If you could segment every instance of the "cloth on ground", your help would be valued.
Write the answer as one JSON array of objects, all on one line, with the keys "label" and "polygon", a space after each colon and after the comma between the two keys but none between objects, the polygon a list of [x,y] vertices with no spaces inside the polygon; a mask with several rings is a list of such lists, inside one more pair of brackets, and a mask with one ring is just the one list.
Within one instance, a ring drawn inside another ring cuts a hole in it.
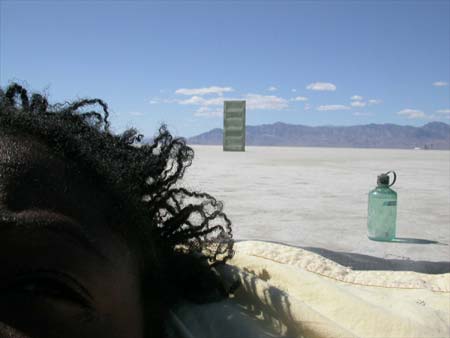
[{"label": "cloth on ground", "polygon": [[432,275],[408,271],[375,271],[353,270],[317,254],[303,249],[273,243],[249,241],[235,244],[236,255],[227,265],[217,269],[227,286],[240,282],[232,298],[219,303],[197,306],[185,304],[174,310],[174,316],[194,338],[207,337],[245,337],[249,338],[284,337],[384,337],[450,337],[450,273]]}]

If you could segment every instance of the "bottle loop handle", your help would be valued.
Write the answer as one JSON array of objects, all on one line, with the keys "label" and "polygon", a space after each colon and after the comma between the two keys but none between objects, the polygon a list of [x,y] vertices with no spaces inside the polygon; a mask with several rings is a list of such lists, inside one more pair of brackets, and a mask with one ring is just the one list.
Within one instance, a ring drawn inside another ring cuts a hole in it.
[{"label": "bottle loop handle", "polygon": [[388,175],[391,173],[393,174],[393,180],[391,184],[388,186],[390,187],[396,182],[397,176],[395,172],[396,171],[389,171],[385,174]]}]

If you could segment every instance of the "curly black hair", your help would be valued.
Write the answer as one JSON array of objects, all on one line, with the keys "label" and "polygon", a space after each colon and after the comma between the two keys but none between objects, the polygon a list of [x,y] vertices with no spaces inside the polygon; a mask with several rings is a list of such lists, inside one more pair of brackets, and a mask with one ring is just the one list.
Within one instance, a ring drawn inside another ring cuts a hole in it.
[{"label": "curly black hair", "polygon": [[[33,136],[47,144],[54,152],[74,161],[86,177],[94,182],[110,196],[114,204],[114,210],[109,217],[111,226],[130,243],[130,247],[138,253],[144,278],[144,284],[165,288],[172,288],[171,292],[163,293],[172,299],[160,300],[166,304],[172,304],[182,298],[198,302],[207,301],[224,294],[213,271],[215,265],[223,263],[233,256],[233,244],[230,221],[223,211],[223,204],[207,193],[191,191],[180,186],[179,182],[192,162],[195,153],[182,138],[174,138],[163,124],[150,144],[143,144],[143,136],[134,128],[117,135],[110,131],[108,105],[100,99],[85,99],[74,102],[50,105],[46,97],[37,93],[31,95],[19,84],[13,83],[0,92],[0,131]],[[102,109],[91,109],[96,106]]]}]

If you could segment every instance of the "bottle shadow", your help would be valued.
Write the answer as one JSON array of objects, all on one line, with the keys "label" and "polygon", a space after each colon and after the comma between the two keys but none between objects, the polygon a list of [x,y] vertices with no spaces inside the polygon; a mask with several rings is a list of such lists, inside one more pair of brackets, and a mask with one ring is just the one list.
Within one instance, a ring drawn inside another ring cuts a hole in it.
[{"label": "bottle shadow", "polygon": [[432,244],[448,246],[448,244],[446,243],[444,243],[433,240],[432,240],[413,238],[396,237],[390,241],[396,243],[415,244]]}]

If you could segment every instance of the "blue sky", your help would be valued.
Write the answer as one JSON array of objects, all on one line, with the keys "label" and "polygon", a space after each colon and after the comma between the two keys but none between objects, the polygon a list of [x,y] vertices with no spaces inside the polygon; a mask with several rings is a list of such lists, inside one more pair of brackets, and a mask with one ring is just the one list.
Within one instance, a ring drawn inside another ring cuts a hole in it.
[{"label": "blue sky", "polygon": [[150,137],[160,124],[165,121],[176,135],[191,136],[222,125],[223,99],[247,99],[247,125],[280,122],[309,125],[349,125],[373,123],[389,123],[419,125],[432,121],[450,122],[450,1],[336,1],[332,2],[272,1],[119,2],[115,1],[0,1],[0,82],[3,87],[13,80],[26,84],[29,89],[48,93],[51,101],[71,100],[84,97],[99,97],[108,102],[112,112],[112,122],[117,132],[133,125]]}]

